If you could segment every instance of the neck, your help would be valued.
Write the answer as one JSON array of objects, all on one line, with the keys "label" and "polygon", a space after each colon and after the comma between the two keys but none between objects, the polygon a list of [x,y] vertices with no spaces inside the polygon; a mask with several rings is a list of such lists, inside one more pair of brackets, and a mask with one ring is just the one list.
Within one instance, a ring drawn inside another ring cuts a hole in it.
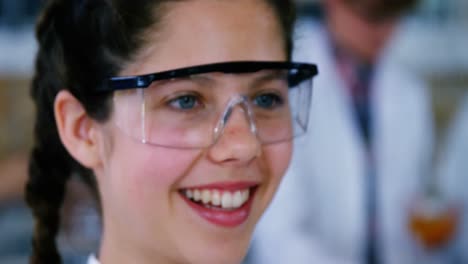
[{"label": "neck", "polygon": [[392,34],[397,22],[397,18],[388,19],[383,21],[375,22],[370,21],[358,15],[355,11],[350,8],[342,1],[326,1],[327,26],[332,38],[337,46],[356,57],[360,60],[367,63],[372,64],[377,60],[382,50],[385,46]]}]

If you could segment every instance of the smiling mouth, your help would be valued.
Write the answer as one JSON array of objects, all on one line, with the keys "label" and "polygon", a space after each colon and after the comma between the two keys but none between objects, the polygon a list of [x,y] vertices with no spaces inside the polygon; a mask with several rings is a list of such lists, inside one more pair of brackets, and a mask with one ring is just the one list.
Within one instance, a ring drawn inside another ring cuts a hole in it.
[{"label": "smiling mouth", "polygon": [[180,195],[182,196],[183,200],[187,202],[189,206],[203,218],[214,224],[226,227],[235,227],[245,222],[250,214],[250,210],[256,190],[259,185],[251,185],[234,189],[232,188],[201,187],[193,188],[188,188],[179,190]]}]

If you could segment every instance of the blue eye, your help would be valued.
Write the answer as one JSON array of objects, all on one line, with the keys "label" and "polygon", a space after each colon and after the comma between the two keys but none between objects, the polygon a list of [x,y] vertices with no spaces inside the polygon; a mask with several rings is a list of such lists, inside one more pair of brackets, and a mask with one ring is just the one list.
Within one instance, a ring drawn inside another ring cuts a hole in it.
[{"label": "blue eye", "polygon": [[262,108],[267,109],[272,109],[276,107],[280,106],[284,103],[282,98],[281,97],[277,95],[272,93],[267,93],[269,94],[263,94],[259,95],[254,98],[254,104]]},{"label": "blue eye", "polygon": [[192,95],[183,95],[171,100],[170,103],[171,106],[178,109],[185,110],[189,110],[194,108],[198,106],[199,103],[197,97]]}]

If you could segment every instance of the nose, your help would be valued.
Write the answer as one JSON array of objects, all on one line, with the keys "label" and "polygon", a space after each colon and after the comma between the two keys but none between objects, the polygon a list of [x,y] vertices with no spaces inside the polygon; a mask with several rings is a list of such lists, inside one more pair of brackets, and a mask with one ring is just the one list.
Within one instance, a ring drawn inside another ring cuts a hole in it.
[{"label": "nose", "polygon": [[251,112],[245,101],[240,101],[234,104],[230,104],[221,118],[220,122],[216,128],[217,137],[214,145],[209,150],[209,155],[212,160],[219,163],[227,163],[240,165],[248,163],[257,157],[261,154],[261,144],[257,137],[255,125]]}]

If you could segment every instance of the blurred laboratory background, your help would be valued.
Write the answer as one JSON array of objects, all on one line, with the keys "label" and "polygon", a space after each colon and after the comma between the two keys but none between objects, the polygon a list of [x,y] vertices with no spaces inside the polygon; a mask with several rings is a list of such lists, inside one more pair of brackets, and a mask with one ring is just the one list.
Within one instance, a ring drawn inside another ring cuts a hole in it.
[{"label": "blurred laboratory background", "polygon": [[[31,247],[30,239],[33,228],[32,217],[23,200],[23,190],[27,175],[27,157],[32,141],[33,118],[34,108],[29,96],[29,87],[33,71],[34,57],[37,47],[34,37],[34,24],[43,1],[35,0],[0,0],[0,263],[26,263]],[[436,145],[433,163],[445,164],[465,159],[465,167],[468,162],[468,156],[450,158],[451,149],[461,145],[460,140],[466,142],[468,138],[468,42],[468,0],[421,0],[416,9],[409,14],[394,55],[407,69],[424,80],[432,97],[433,120],[436,126]],[[71,209],[65,213],[72,216],[64,219],[70,222],[60,239],[62,251],[69,253],[71,259],[65,263],[79,263],[82,259],[74,253],[84,253],[95,248],[99,233],[99,223],[95,209],[80,184],[76,183],[75,190],[67,201]],[[468,171],[456,166],[434,166],[431,170],[440,171],[440,175],[451,174],[448,178],[439,177],[437,183],[441,193],[447,192],[447,196],[456,201],[458,211],[452,240],[460,239],[462,232],[468,206]],[[420,218],[409,221],[408,231],[423,240],[428,235],[428,240],[442,238],[447,225],[427,221],[419,223]],[[298,0],[300,17],[321,17],[321,0]],[[463,148],[457,152],[467,153]],[[84,237],[75,238],[76,233]]]}]

